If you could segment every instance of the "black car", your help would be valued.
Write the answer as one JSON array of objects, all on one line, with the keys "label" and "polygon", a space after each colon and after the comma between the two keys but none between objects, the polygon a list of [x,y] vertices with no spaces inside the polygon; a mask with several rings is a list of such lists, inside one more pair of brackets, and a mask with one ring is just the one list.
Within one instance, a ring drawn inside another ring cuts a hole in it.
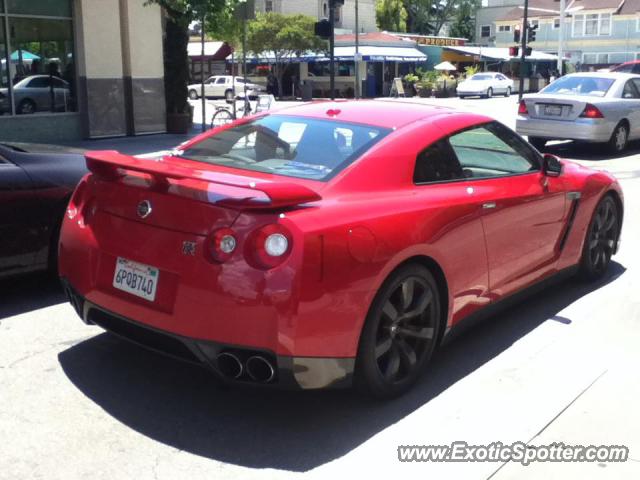
[{"label": "black car", "polygon": [[0,278],[16,274],[48,269],[55,269],[58,237],[60,226],[69,200],[78,182],[87,172],[84,155],[84,151],[60,146],[0,142]]}]

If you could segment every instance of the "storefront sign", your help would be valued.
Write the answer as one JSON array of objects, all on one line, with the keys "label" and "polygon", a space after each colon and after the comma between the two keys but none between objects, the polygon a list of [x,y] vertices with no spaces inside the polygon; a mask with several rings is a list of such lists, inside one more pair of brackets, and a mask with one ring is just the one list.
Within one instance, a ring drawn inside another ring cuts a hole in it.
[{"label": "storefront sign", "polygon": [[411,39],[416,41],[419,45],[438,46],[446,47],[447,46],[465,46],[465,40],[456,38],[440,37],[413,37]]}]

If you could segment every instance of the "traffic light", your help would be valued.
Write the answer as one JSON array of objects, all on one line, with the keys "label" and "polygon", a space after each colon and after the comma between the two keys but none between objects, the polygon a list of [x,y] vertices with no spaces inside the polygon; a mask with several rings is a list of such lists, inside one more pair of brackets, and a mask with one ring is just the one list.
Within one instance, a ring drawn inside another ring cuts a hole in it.
[{"label": "traffic light", "polygon": [[525,56],[530,56],[532,53],[532,47],[526,47],[525,50]]},{"label": "traffic light", "polygon": [[512,57],[517,57],[519,54],[519,47],[517,46],[513,46],[509,47],[509,55]]},{"label": "traffic light", "polygon": [[514,28],[513,40],[515,43],[519,43],[521,39],[521,34],[520,27],[518,26]]},{"label": "traffic light", "polygon": [[328,39],[332,36],[333,30],[333,26],[327,18],[315,23],[314,27],[314,31],[315,35],[319,37],[324,39]]},{"label": "traffic light", "polygon": [[535,25],[528,25],[527,40],[530,44],[530,42],[534,42],[536,39],[536,29],[537,31],[539,25],[537,24]]}]

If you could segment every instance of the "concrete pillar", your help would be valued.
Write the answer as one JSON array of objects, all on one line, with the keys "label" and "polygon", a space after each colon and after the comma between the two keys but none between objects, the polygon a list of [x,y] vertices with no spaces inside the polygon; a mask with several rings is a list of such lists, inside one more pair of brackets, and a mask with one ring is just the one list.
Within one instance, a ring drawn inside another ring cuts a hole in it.
[{"label": "concrete pillar", "polygon": [[161,14],[161,10],[157,5],[145,6],[145,0],[75,0],[77,65],[78,65],[80,107],[86,118],[85,136],[91,138],[161,132],[166,131]]},{"label": "concrete pillar", "polygon": [[164,92],[164,75],[161,12],[159,5],[145,5],[146,0],[120,0],[120,20],[124,87],[127,118],[127,133],[131,135],[147,133],[166,132],[166,116]]},{"label": "concrete pillar", "polygon": [[81,110],[86,116],[85,126],[85,136],[90,137],[117,136],[126,134],[126,114],[125,110],[122,53],[119,7],[119,0],[76,0],[77,50],[79,86],[79,99]]}]

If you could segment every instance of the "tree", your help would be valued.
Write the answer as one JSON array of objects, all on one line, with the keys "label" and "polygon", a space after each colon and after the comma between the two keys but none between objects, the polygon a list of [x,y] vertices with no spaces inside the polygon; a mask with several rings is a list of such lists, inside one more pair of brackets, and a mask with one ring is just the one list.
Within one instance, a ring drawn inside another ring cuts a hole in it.
[{"label": "tree", "polygon": [[310,51],[317,52],[326,50],[326,42],[314,35],[314,25],[316,20],[312,17],[300,14],[292,15],[286,15],[271,12],[264,14],[258,14],[255,20],[249,23],[247,35],[247,50],[258,56],[273,57],[275,74],[278,81],[279,96],[282,97],[283,85],[282,81],[286,66],[293,58]]},{"label": "tree", "polygon": [[382,30],[398,32],[403,32],[407,31],[407,12],[403,4],[402,0],[378,0],[376,3],[376,22],[379,29]]},{"label": "tree", "polygon": [[164,61],[165,71],[165,96],[168,115],[185,114],[190,112],[187,96],[187,88],[189,80],[188,50],[189,34],[188,25],[195,20],[216,14],[225,8],[226,0],[147,0],[146,4],[158,4],[164,9],[165,15]]},{"label": "tree", "polygon": [[475,34],[475,12],[479,6],[479,0],[462,0],[459,5],[453,22],[450,31],[450,36],[455,37],[464,38],[473,41]]},{"label": "tree", "polygon": [[402,0],[407,13],[407,31],[414,33],[433,35],[438,35],[444,24],[452,18],[459,6],[465,2],[469,2],[474,0]]}]

